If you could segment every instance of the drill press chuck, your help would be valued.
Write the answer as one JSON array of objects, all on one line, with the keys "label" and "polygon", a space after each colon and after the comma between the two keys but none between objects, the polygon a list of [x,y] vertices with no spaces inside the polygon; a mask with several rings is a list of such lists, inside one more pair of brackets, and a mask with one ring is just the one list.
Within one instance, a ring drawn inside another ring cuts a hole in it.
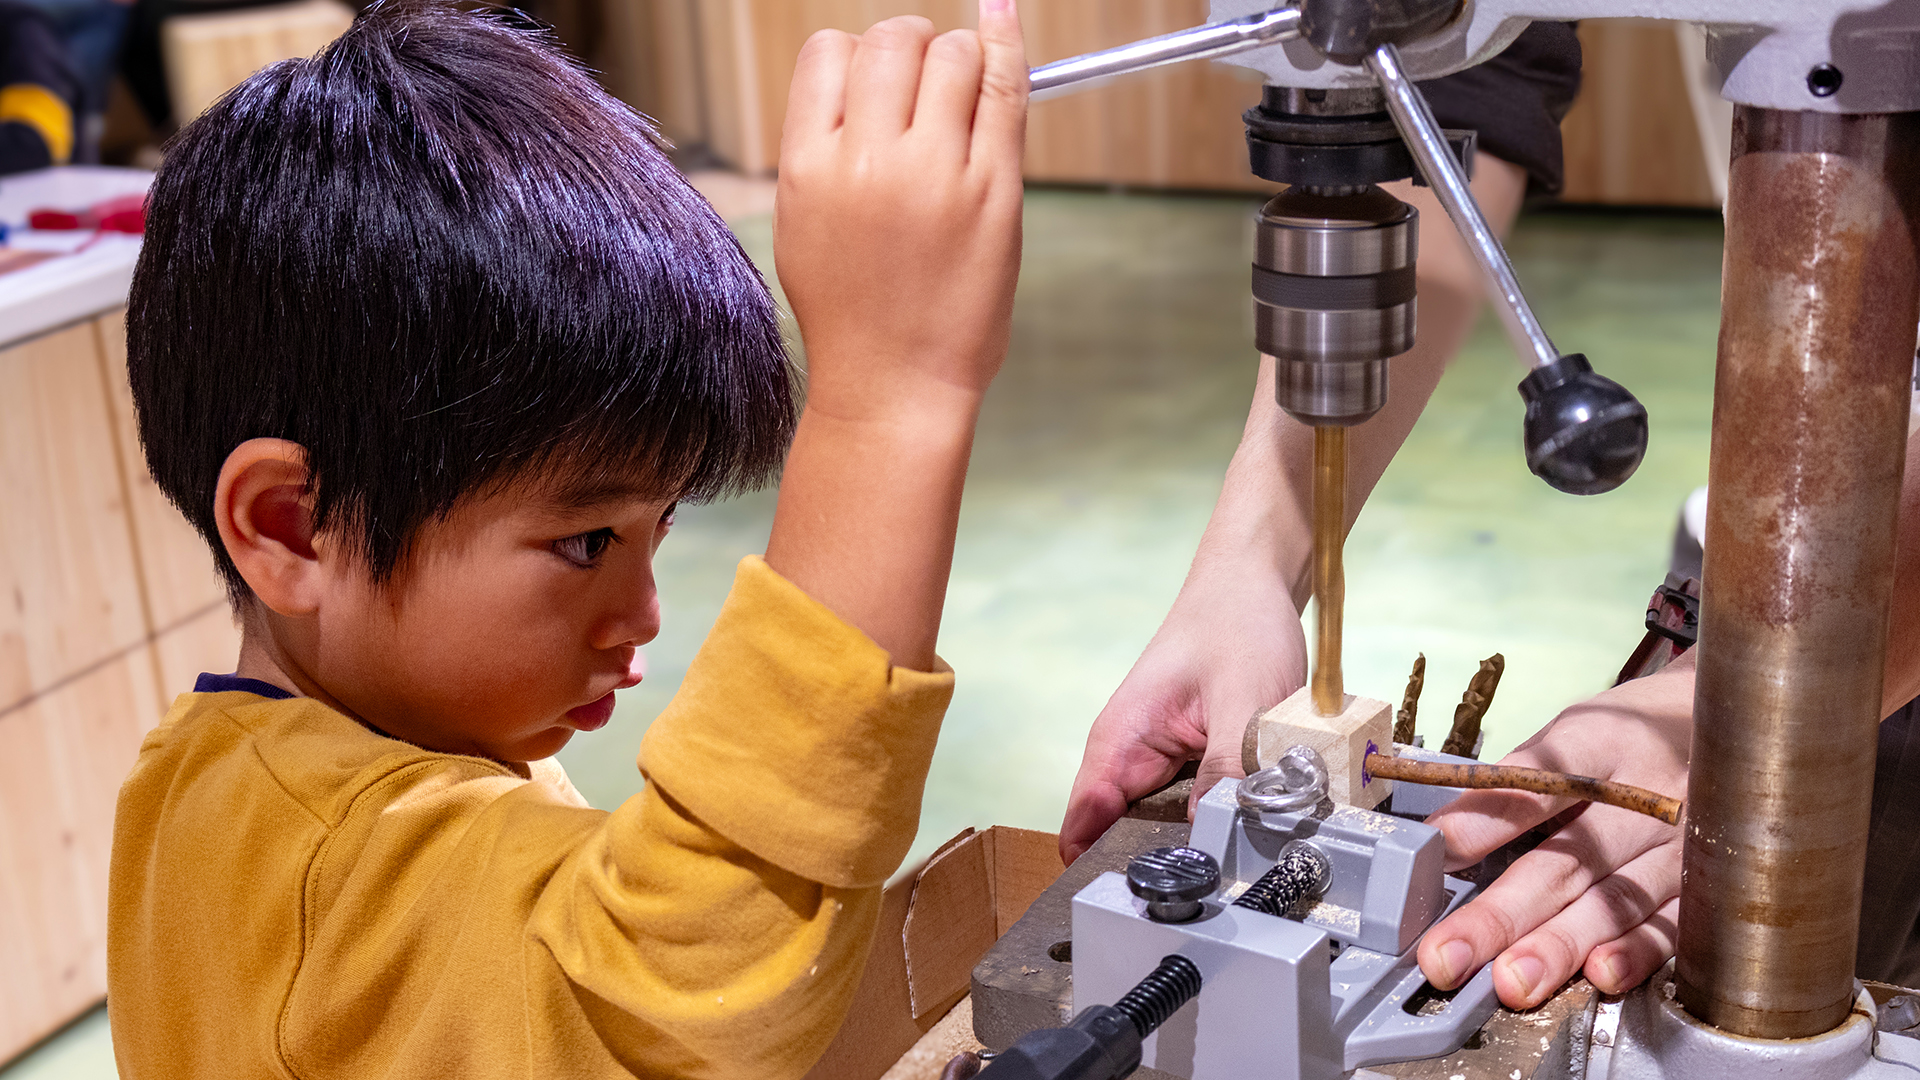
[{"label": "drill press chuck", "polygon": [[1305,424],[1346,426],[1366,420],[1384,405],[1387,392],[1387,359],[1411,348],[1414,342],[1417,211],[1370,184],[1356,187],[1289,187],[1260,210],[1252,283],[1256,303],[1256,347],[1278,361],[1276,391],[1283,408]]},{"label": "drill press chuck", "polygon": [[[1414,175],[1414,160],[1395,130],[1379,88],[1316,90],[1268,87],[1261,105],[1245,113],[1251,166],[1259,176],[1292,185],[1269,201],[1259,213],[1252,283],[1256,306],[1256,345],[1278,362],[1276,392],[1281,407],[1301,422],[1317,426],[1349,426],[1366,420],[1386,403],[1389,358],[1411,349],[1415,339],[1415,261],[1417,253],[1417,212],[1376,185]],[[1458,152],[1471,155],[1472,133],[1448,133],[1459,136]]]}]

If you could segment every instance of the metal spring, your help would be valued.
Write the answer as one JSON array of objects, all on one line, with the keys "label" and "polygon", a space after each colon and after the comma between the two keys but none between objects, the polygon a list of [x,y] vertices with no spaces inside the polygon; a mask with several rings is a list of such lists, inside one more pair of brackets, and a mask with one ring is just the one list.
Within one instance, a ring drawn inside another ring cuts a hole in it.
[{"label": "metal spring", "polygon": [[1276,865],[1250,886],[1234,901],[1234,905],[1277,916],[1283,915],[1304,895],[1322,885],[1325,881],[1328,868],[1324,856],[1306,844],[1297,842],[1283,853]]},{"label": "metal spring", "polygon": [[1124,995],[1113,1007],[1128,1017],[1143,1039],[1153,1032],[1184,1004],[1198,994],[1202,985],[1202,976],[1196,965],[1183,955],[1166,955],[1158,967]]}]

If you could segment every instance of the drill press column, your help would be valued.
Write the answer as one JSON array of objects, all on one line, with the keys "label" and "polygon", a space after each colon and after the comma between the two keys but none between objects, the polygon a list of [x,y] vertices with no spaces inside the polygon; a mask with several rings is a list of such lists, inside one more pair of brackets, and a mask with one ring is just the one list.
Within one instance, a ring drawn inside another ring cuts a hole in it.
[{"label": "drill press column", "polygon": [[1820,1035],[1845,1020],[1850,1010],[1909,405],[1916,295],[1920,293],[1920,113],[1845,115],[1743,108],[1736,113],[1711,453],[1709,506],[1677,959],[1678,1001],[1692,1016],[1736,1035],[1780,1039]]}]

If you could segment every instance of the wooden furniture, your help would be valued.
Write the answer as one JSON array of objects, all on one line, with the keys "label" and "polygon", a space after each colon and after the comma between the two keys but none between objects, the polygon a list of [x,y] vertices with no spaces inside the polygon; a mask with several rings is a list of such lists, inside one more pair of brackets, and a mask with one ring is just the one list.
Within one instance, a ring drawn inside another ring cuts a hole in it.
[{"label": "wooden furniture", "polygon": [[[893,14],[921,14],[943,30],[971,24],[972,0],[557,0],[562,40],[586,43],[581,51],[616,93],[657,119],[668,138],[683,146],[703,146],[718,159],[749,174],[768,173],[777,165],[780,129],[794,60],[809,34],[824,27],[854,32]],[[1590,20],[1578,29],[1585,51],[1585,88],[1565,123],[1568,202],[1699,207],[1718,206],[1703,145],[1723,146],[1725,112],[1693,92],[1686,61],[1701,45],[1673,24],[1641,20]],[[1220,64],[1196,63],[1150,72],[1102,89],[1037,104],[1030,115],[1027,176],[1041,182],[1225,191],[1268,191],[1275,187],[1248,172],[1241,112],[1260,100],[1260,78],[1252,71]],[[1028,0],[1022,6],[1029,56],[1036,64],[1204,22],[1207,0]]]},{"label": "wooden furniture", "polygon": [[1716,147],[1723,186],[1732,110],[1717,98],[1690,94],[1682,48],[1704,49],[1704,39],[1673,23],[1638,19],[1586,20],[1578,29],[1583,48],[1583,89],[1561,126],[1568,179],[1562,197],[1565,202],[1719,208],[1707,146]]},{"label": "wooden furniture", "polygon": [[213,13],[169,16],[161,27],[161,46],[175,119],[183,124],[197,116],[228,90],[265,65],[281,60],[312,55],[346,30],[355,16],[354,9],[337,0],[299,0],[299,2]]},{"label": "wooden furniture", "polygon": [[[103,289],[99,279],[69,286],[105,303],[80,321],[30,328],[0,346],[0,1063],[10,1059],[100,1001],[105,995],[106,882],[116,794],[143,737],[199,670],[231,671],[239,643],[207,548],[149,479],[138,443],[125,369],[124,275],[131,267],[130,253],[124,266],[101,269],[119,289]],[[0,299],[23,285],[0,275]]]}]

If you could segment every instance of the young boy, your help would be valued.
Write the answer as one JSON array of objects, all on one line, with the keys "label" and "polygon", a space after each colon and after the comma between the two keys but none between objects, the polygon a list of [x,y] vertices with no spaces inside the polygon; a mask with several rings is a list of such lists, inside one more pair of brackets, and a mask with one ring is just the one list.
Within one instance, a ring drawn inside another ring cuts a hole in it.
[{"label": "young boy", "polygon": [[[532,34],[444,7],[375,7],[326,52],[259,73],[179,134],[156,181],[130,307],[130,372],[152,474],[210,542],[244,628],[236,674],[204,677],[147,740],[119,801],[110,895],[110,1018],[123,1077],[799,1076],[839,1025],[871,939],[881,885],[905,855],[951,677],[933,651],[977,405],[1004,356],[1018,253],[1026,73],[1012,0],[982,0],[979,31],[935,36],[921,19],[814,37],[798,62],[784,135],[775,250],[809,354],[807,405],[797,418],[771,299],[735,241],[656,149],[650,128]],[[767,557],[747,559],[712,635],[643,745],[644,790],[610,814],[587,808],[549,757],[576,734],[604,726],[635,653],[660,627],[651,563],[676,505],[765,483],[793,435]]]}]

